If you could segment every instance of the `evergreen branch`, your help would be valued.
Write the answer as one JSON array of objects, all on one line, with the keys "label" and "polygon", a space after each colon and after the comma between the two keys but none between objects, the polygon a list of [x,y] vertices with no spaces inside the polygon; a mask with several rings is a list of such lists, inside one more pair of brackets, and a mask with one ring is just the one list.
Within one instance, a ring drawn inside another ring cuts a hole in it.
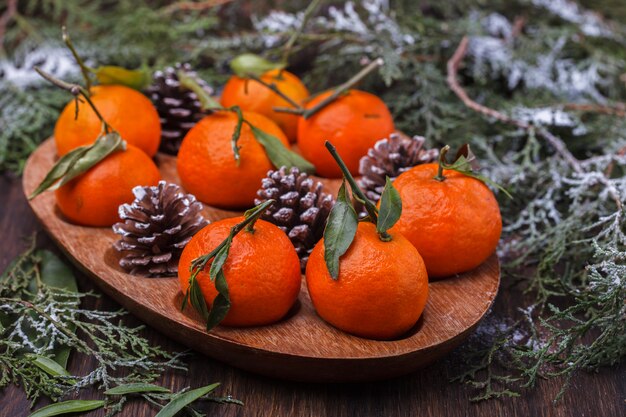
[{"label": "evergreen branch", "polygon": [[290,37],[284,46],[283,53],[281,61],[287,66],[289,62],[289,57],[295,44],[297,40],[302,34],[309,20],[321,2],[321,0],[312,0],[309,4],[305,10],[301,21],[299,26]]},{"label": "evergreen branch", "polygon": [[[447,81],[450,88],[465,105],[469,108],[488,117],[492,118],[504,123],[513,125],[524,130],[536,129],[529,123],[514,119],[498,111],[478,103],[469,97],[466,91],[460,84],[458,80],[458,70],[466,54],[469,41],[468,37],[464,36],[459,45],[447,64]],[[542,128],[535,130],[537,134],[545,138],[556,151],[563,156],[574,169],[578,172],[582,172],[579,161],[572,155],[563,141],[548,131],[547,129]]]}]

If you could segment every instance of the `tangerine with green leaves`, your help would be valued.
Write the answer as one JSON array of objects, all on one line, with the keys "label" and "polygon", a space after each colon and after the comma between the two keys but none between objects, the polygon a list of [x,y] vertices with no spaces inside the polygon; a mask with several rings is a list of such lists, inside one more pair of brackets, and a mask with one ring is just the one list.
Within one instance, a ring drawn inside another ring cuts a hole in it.
[{"label": "tangerine with green leaves", "polygon": [[[238,122],[236,113],[224,110],[215,112],[203,118],[190,130],[182,141],[177,160],[177,168],[183,187],[203,202],[209,205],[222,208],[235,209],[247,208],[252,206],[262,179],[273,166],[261,144],[257,141],[248,123],[243,123],[238,141],[240,160],[236,162],[232,145],[232,138]],[[279,139],[288,148],[288,141],[281,129],[272,121],[264,116],[253,112],[243,112],[244,118],[257,128]]]},{"label": "tangerine with green leaves", "polygon": [[153,161],[140,149],[132,145],[128,145],[126,150],[112,153],[82,174],[63,185],[55,191],[57,204],[62,214],[73,223],[89,226],[110,226],[119,221],[118,210],[120,205],[132,202],[134,198],[132,190],[136,186],[148,186],[157,185],[161,177],[158,169]]},{"label": "tangerine with green leaves", "polygon": [[[231,307],[221,324],[231,326],[251,326],[271,324],[283,318],[294,304],[300,291],[301,281],[299,258],[291,242],[284,232],[276,226],[263,220],[256,220],[253,231],[243,229],[233,238],[227,259],[222,268],[227,285]],[[179,263],[179,280],[182,293],[186,294],[189,288],[192,261],[212,251],[228,237],[232,227],[243,221],[245,217],[236,217],[218,221],[210,224],[198,232],[184,248]],[[218,294],[215,284],[210,278],[209,271],[212,260],[195,278],[198,283],[207,306],[211,306]]]},{"label": "tangerine with green leaves", "polygon": [[324,258],[325,247],[323,238],[314,248],[309,258],[306,271],[306,280],[310,296],[318,315],[333,326],[352,334],[363,337],[384,340],[395,338],[405,333],[415,325],[424,310],[428,295],[428,279],[426,269],[420,255],[413,245],[399,233],[391,233],[391,240],[385,242],[381,240],[374,224],[367,222],[359,222],[353,242],[341,258],[338,278],[332,279]]},{"label": "tangerine with green leaves", "polygon": [[468,271],[475,268],[485,261],[495,251],[500,237],[502,226],[501,215],[497,201],[490,189],[481,181],[457,171],[444,169],[442,173],[443,178],[438,178],[439,165],[434,163],[416,166],[397,177],[393,184],[400,194],[403,204],[402,215],[391,231],[403,234],[417,249],[423,258],[430,277],[444,277]]},{"label": "tangerine with green leaves", "polygon": [[221,104],[227,108],[236,105],[245,111],[252,111],[263,115],[271,119],[280,127],[291,142],[295,142],[297,133],[298,116],[291,114],[274,111],[274,107],[292,107],[294,106],[267,86],[272,85],[299,106],[309,95],[309,91],[297,76],[287,71],[279,69],[273,69],[262,74],[259,78],[265,85],[253,79],[239,77],[235,75],[231,77],[225,86],[221,96]]},{"label": "tangerine with green leaves", "polygon": [[[106,121],[118,132],[128,144],[136,146],[151,157],[156,154],[161,140],[161,127],[158,113],[148,98],[134,89],[120,85],[102,85],[93,87],[90,91],[90,99]],[[58,154],[62,156],[78,147],[91,144],[95,141],[102,131],[102,122],[91,107],[84,99],[80,99],[77,104],[74,99],[66,105],[58,119],[54,131],[54,136]],[[78,106],[78,113],[76,116],[76,106]]]},{"label": "tangerine with green leaves", "polygon": [[[391,113],[383,101],[375,95],[360,90],[350,90],[308,118],[301,117],[298,122],[298,146],[301,153],[304,157],[315,165],[316,173],[322,177],[337,178],[341,177],[341,171],[325,148],[325,141],[331,141],[343,157],[344,161],[352,175],[358,175],[359,161],[377,141],[390,135],[395,130]],[[306,109],[311,109],[331,95],[333,91],[328,91],[317,96],[306,104]]]}]

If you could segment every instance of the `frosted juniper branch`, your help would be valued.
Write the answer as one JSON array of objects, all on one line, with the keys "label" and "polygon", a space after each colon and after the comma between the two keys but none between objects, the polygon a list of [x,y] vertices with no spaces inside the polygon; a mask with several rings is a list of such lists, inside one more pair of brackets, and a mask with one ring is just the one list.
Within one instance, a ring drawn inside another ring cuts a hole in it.
[{"label": "frosted juniper branch", "polygon": [[468,37],[464,36],[452,57],[450,59],[447,64],[447,82],[450,88],[461,100],[467,107],[477,112],[505,123],[513,125],[525,130],[529,130],[534,129],[537,135],[541,136],[551,144],[559,154],[561,154],[576,172],[582,173],[583,171],[579,160],[573,156],[561,139],[560,139],[545,129],[541,128],[537,128],[526,122],[514,119],[503,113],[480,104],[470,98],[465,90],[460,84],[457,77],[459,68],[466,54],[469,41]]}]

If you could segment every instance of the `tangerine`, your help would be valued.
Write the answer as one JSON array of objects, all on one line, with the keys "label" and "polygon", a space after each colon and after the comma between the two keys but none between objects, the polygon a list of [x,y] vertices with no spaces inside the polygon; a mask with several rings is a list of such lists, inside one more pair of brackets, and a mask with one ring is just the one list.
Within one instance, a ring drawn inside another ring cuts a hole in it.
[{"label": "tangerine", "polygon": [[403,204],[402,215],[391,231],[403,234],[417,249],[423,258],[430,277],[442,277],[468,271],[480,265],[495,251],[501,234],[502,224],[498,203],[490,189],[482,181],[452,170],[443,170],[444,180],[437,180],[438,164],[432,163],[416,166],[398,176],[393,184],[399,193]]},{"label": "tangerine", "polygon": [[[221,98],[221,104],[226,107],[237,105],[244,111],[252,111],[263,115],[274,121],[284,132],[291,142],[295,142],[297,133],[298,116],[291,114],[273,111],[273,107],[293,107],[290,103],[276,93],[257,81],[237,76],[232,76],[225,85]],[[284,70],[275,69],[266,72],[259,78],[267,84],[272,84],[285,95],[298,104],[302,103],[309,95],[308,89],[296,75]]]},{"label": "tangerine", "polygon": [[[283,231],[271,223],[261,220],[256,220],[253,232],[243,230],[234,237],[223,271],[228,287],[231,305],[229,312],[221,323],[230,326],[250,326],[270,324],[283,318],[294,304],[300,291],[301,279],[299,258],[290,240]],[[189,285],[190,267],[193,260],[212,251],[228,236],[232,227],[243,221],[245,217],[234,217],[212,223],[200,230],[185,247],[180,258],[178,271],[181,290],[185,295]],[[208,307],[219,293],[209,275],[210,263],[195,276]]]},{"label": "tangerine", "polygon": [[324,243],[323,239],[315,246],[309,258],[306,271],[306,281],[311,299],[319,316],[332,325],[349,333],[364,337],[383,340],[397,337],[405,333],[416,324],[424,309],[428,294],[428,279],[426,269],[420,255],[413,245],[399,233],[392,233],[390,242],[381,241],[374,224],[367,222],[359,222],[352,245],[341,258],[338,279],[332,280],[324,259]]},{"label": "tangerine", "polygon": [[[234,158],[231,141],[237,122],[237,115],[229,111],[219,111],[203,118],[189,131],[183,140],[178,154],[177,167],[183,187],[203,202],[216,207],[238,209],[252,206],[262,179],[273,167],[262,145],[256,140],[250,127],[244,122],[238,142],[240,148],[240,160],[238,165]],[[244,112],[244,118],[256,127],[278,138],[288,148],[288,141],[281,129],[272,121],[264,116],[253,112]]]},{"label": "tangerine", "polygon": [[[126,142],[139,148],[151,157],[155,155],[160,144],[161,130],[159,115],[149,99],[139,92],[126,86],[118,85],[102,85],[92,87],[90,98],[103,117],[113,129],[117,130]],[[93,144],[102,131],[102,123],[90,105],[82,100],[78,102],[78,116],[76,110],[74,100],[66,105],[56,123],[54,135],[58,153],[61,157],[79,146]]]},{"label": "tangerine", "polygon": [[134,196],[132,190],[136,185],[147,186],[156,185],[160,179],[160,173],[154,162],[140,149],[132,145],[128,145],[126,150],[113,153],[82,174],[57,189],[55,193],[58,207],[65,217],[75,223],[88,226],[110,226],[119,221],[118,209],[121,204],[133,202]]},{"label": "tangerine", "polygon": [[[325,141],[332,142],[342,156],[351,174],[358,175],[360,160],[377,141],[390,135],[395,130],[392,117],[385,103],[375,95],[360,90],[350,90],[346,94],[339,97],[307,119],[300,117],[298,124],[298,146],[303,157],[315,165],[316,173],[324,177],[337,178],[341,177],[341,171],[325,148]],[[333,91],[328,91],[317,96],[306,104],[306,108],[310,109],[330,95]]]}]

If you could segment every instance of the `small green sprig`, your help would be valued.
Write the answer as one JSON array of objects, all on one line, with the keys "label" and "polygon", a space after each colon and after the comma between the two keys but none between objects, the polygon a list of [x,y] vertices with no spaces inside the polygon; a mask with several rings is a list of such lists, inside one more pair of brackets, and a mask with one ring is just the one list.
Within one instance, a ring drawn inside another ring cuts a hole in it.
[{"label": "small green sprig", "polygon": [[[209,253],[196,258],[191,263],[190,267],[191,275],[189,279],[189,286],[184,296],[181,307],[183,310],[189,302],[206,322],[206,330],[209,331],[219,324],[226,316],[231,306],[227,282],[224,274],[223,267],[227,259],[234,237],[242,231],[249,233],[254,233],[254,224],[259,218],[276,200],[269,199],[244,213],[244,220],[232,227],[227,238]],[[209,277],[215,284],[218,294],[214,300],[210,309],[208,307],[201,290],[197,278],[198,274],[212,261],[209,271]]]},{"label": "small green sprig", "polygon": [[346,181],[350,186],[353,198],[365,206],[368,216],[362,221],[369,221],[376,225],[377,232],[381,241],[389,242],[392,238],[388,231],[399,220],[402,210],[402,204],[399,193],[393,186],[389,178],[386,179],[386,183],[381,197],[380,210],[369,200],[361,190],[334,146],[326,140],[325,145],[340,168],[344,176],[342,184],[338,193],[337,200],[330,212],[324,232],[324,245],[325,249],[324,258],[332,280],[339,277],[339,260],[350,247],[356,234],[358,222],[358,216],[349,198],[346,187]]}]

